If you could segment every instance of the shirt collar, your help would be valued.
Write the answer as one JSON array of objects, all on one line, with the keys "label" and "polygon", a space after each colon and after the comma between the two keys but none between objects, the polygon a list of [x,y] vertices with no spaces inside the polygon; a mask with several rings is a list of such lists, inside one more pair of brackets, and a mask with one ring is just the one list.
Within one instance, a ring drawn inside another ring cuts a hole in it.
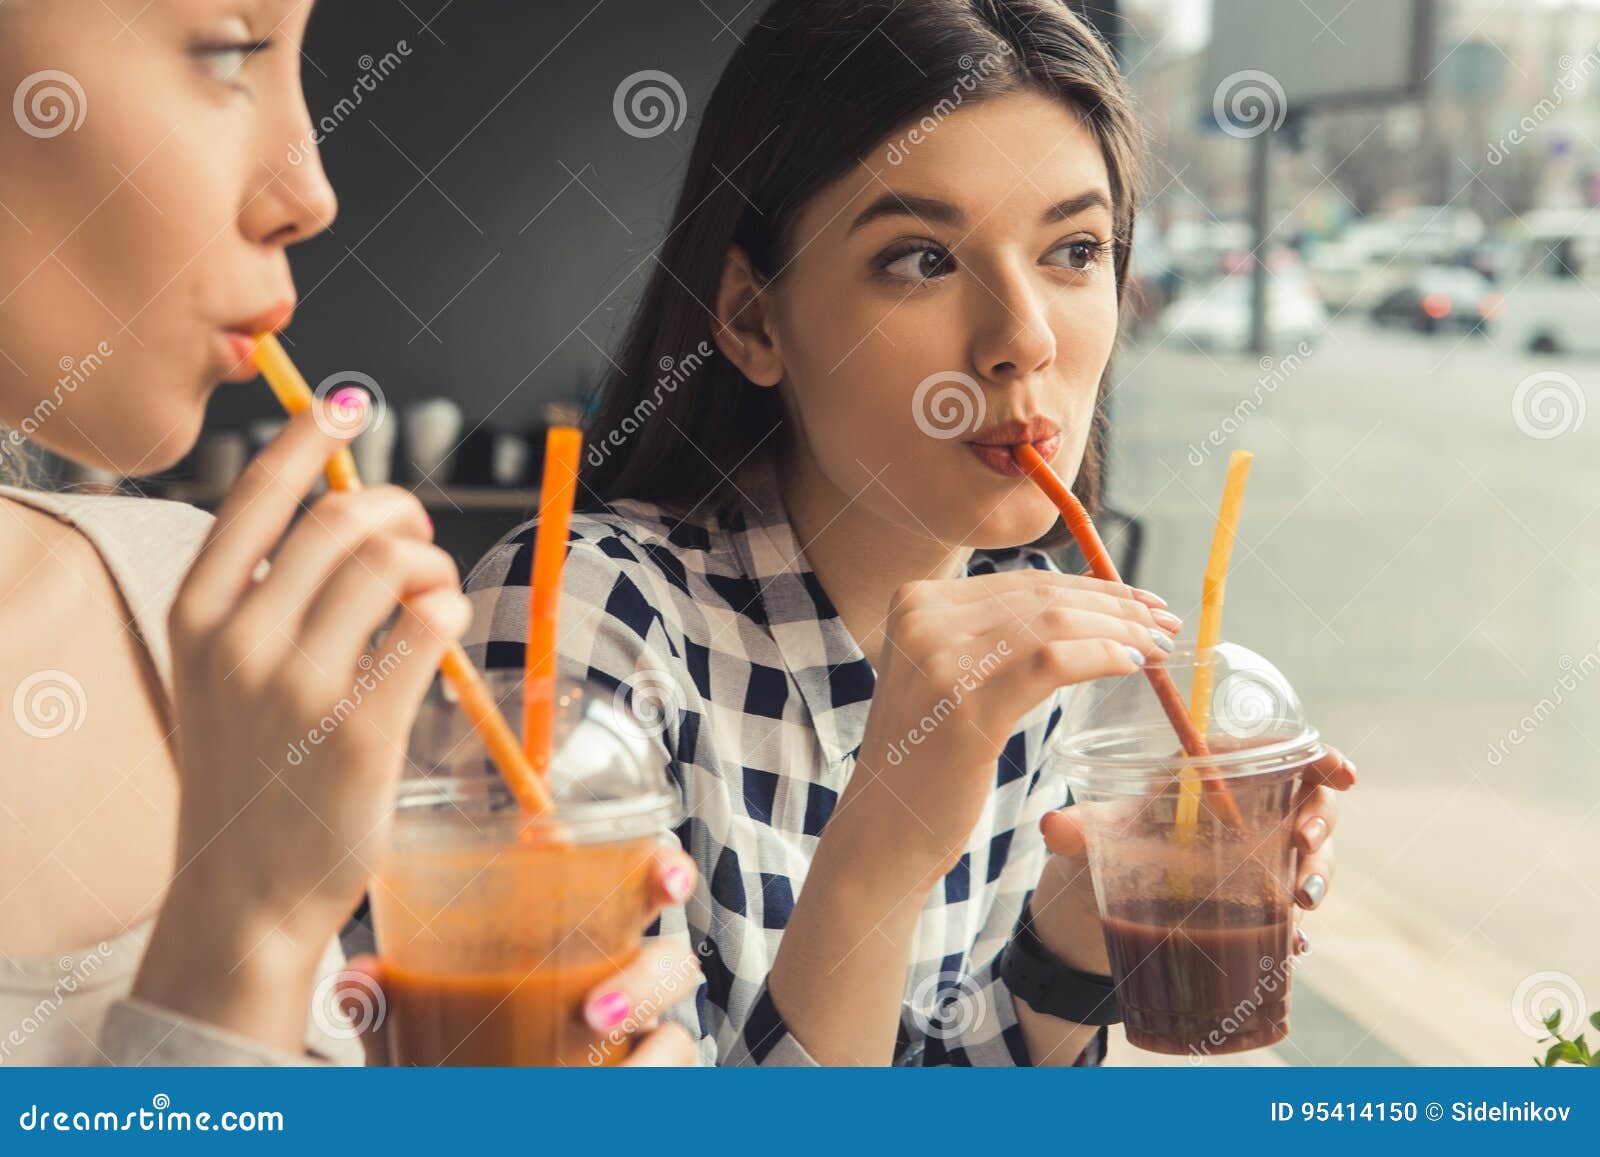
[{"label": "shirt collar", "polygon": [[757,597],[766,625],[810,713],[817,738],[830,768],[854,756],[860,747],[875,685],[874,671],[807,562],[783,504],[775,461],[771,455],[762,455],[748,463],[737,479],[738,492],[729,512],[729,527],[746,574],[757,586]]}]

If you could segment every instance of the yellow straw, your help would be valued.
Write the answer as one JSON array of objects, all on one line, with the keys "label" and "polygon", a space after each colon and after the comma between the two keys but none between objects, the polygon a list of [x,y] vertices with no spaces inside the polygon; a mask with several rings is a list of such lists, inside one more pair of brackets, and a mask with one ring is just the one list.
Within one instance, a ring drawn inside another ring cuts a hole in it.
[{"label": "yellow straw", "polygon": [[[1236,451],[1231,454],[1203,584],[1202,605],[1197,641],[1197,660],[1194,671],[1189,704],[1190,718],[1203,738],[1208,730],[1213,678],[1211,650],[1219,641],[1226,580],[1253,455],[1247,451]],[[1182,842],[1192,841],[1198,816],[1200,785],[1192,770],[1185,768],[1175,821],[1177,838]]]},{"label": "yellow straw", "polygon": [[[515,736],[493,698],[492,692],[459,643],[452,643],[440,661],[440,672],[456,692],[460,707],[480,737],[511,791],[527,814],[538,815],[552,804],[547,787],[529,764]],[[253,361],[271,387],[282,408],[292,416],[314,405],[314,394],[275,336],[271,332],[257,335]],[[350,450],[346,446],[335,453],[325,466],[325,476],[332,490],[359,491],[362,485]]]}]

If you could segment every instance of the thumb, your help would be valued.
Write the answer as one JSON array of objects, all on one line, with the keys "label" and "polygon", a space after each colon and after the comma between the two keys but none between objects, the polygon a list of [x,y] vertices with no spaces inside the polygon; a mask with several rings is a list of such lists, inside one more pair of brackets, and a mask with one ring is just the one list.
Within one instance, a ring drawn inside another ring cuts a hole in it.
[{"label": "thumb", "polygon": [[1040,828],[1047,847],[1054,854],[1071,857],[1082,857],[1086,851],[1086,841],[1077,808],[1073,807],[1047,813],[1040,821]]}]

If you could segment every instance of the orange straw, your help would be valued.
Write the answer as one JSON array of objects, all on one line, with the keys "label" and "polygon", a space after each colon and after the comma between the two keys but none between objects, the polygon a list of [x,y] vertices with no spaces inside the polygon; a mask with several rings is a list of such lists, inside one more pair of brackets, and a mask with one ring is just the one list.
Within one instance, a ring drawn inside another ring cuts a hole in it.
[{"label": "orange straw", "polygon": [[[1058,509],[1082,551],[1095,578],[1121,584],[1120,577],[1086,510],[1031,444],[1023,443],[1013,449],[1013,458]],[[1208,758],[1211,752],[1190,718],[1185,702],[1165,668],[1158,665],[1143,669],[1186,754],[1193,758]],[[1214,794],[1225,825],[1236,829],[1242,825],[1242,817],[1226,785],[1218,779],[1203,780],[1205,788]]]},{"label": "orange straw", "polygon": [[[1190,717],[1203,739],[1208,732],[1214,670],[1211,651],[1219,642],[1226,581],[1253,455],[1247,451],[1236,451],[1231,454],[1203,584],[1201,610],[1196,649],[1197,660],[1193,675],[1189,704]],[[1178,837],[1184,842],[1191,841],[1198,816],[1199,790],[1192,771],[1186,768],[1175,819]]]},{"label": "orange straw", "polygon": [[554,724],[554,696],[557,665],[557,631],[559,599],[582,442],[581,431],[571,427],[552,427],[547,434],[539,517],[530,580],[530,607],[526,659],[524,737],[526,758],[537,773],[546,772],[551,758]]},{"label": "orange straw", "polygon": [[[511,791],[527,814],[536,815],[547,809],[552,802],[543,780],[533,772],[485,682],[458,642],[450,646],[440,663],[440,672],[454,689],[462,709],[484,743]],[[272,332],[258,335],[252,358],[286,412],[293,415],[313,406],[315,396]],[[324,472],[331,489],[357,491],[362,485],[349,449],[344,447],[330,458]]]}]

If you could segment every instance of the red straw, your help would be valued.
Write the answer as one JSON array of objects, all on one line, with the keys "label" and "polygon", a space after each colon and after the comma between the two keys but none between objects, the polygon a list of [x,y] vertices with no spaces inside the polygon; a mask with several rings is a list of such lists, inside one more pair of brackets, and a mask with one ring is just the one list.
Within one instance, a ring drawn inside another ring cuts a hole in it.
[{"label": "red straw", "polygon": [[[1058,509],[1083,553],[1095,578],[1117,583],[1122,581],[1086,510],[1031,444],[1023,443],[1013,449],[1013,458]],[[1207,758],[1212,754],[1189,714],[1185,701],[1165,667],[1155,665],[1143,669],[1186,754],[1193,758]],[[1242,816],[1225,783],[1218,779],[1202,779],[1203,787],[1212,794],[1227,827],[1238,829],[1242,824]]]}]

